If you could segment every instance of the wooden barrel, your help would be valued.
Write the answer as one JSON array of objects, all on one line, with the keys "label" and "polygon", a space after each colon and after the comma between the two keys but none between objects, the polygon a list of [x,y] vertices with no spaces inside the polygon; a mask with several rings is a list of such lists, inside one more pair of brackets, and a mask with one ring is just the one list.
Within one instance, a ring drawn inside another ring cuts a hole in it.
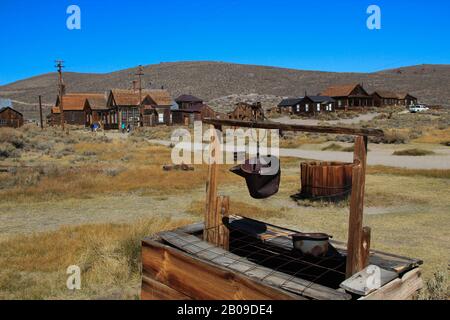
[{"label": "wooden barrel", "polygon": [[336,200],[346,198],[350,195],[352,182],[352,170],[354,165],[352,163],[332,162],[305,162],[301,164],[301,196],[305,198],[316,199],[323,199]]}]

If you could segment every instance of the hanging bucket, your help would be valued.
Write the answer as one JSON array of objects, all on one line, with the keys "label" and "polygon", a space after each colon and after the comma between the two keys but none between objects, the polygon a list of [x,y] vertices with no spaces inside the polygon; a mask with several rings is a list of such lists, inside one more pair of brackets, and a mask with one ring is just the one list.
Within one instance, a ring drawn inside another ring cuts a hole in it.
[{"label": "hanging bucket", "polygon": [[230,171],[246,179],[247,187],[252,198],[259,199],[264,199],[278,193],[279,189],[281,173],[280,161],[277,157],[269,156],[264,156],[247,160],[244,164],[234,167]]}]

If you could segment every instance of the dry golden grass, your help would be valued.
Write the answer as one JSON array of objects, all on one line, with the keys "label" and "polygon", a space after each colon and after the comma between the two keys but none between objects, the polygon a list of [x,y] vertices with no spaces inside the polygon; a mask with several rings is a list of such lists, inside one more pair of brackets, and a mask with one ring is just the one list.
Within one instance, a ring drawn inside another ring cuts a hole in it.
[{"label": "dry golden grass", "polygon": [[[163,194],[187,191],[203,185],[206,180],[207,166],[195,166],[195,171],[184,172],[180,171],[167,172],[162,170],[162,166],[171,162],[171,149],[163,146],[128,144],[122,141],[118,141],[108,144],[96,144],[83,142],[76,144],[74,148],[76,154],[84,155],[89,154],[89,159],[84,159],[71,168],[67,166],[56,166],[53,174],[47,174],[44,169],[41,174],[33,172],[35,179],[29,183],[18,183],[30,175],[29,171],[22,171],[18,173],[2,173],[3,183],[10,187],[0,189],[0,201],[27,201],[31,200],[44,201],[66,198],[80,198],[91,197],[97,194],[112,194],[124,192],[136,192],[158,194]],[[231,175],[223,175],[223,180],[227,182],[236,181],[237,178]],[[229,167],[220,167],[220,173],[225,173]],[[61,159],[62,164],[65,159]]]},{"label": "dry golden grass", "polygon": [[[189,220],[176,220],[168,219],[146,219],[130,225],[115,224],[88,225],[77,227],[66,227],[54,232],[43,233],[24,237],[12,238],[6,241],[0,242],[0,299],[90,299],[95,298],[118,299],[138,299],[140,279],[140,241],[144,237],[163,230],[168,230],[193,222]],[[82,290],[78,292],[71,292],[66,287],[66,268],[72,265],[78,265],[82,271]]]},{"label": "dry golden grass", "polygon": [[325,135],[312,136],[307,134],[296,134],[292,135],[289,135],[284,138],[280,140],[279,146],[282,148],[297,148],[303,145],[308,144],[319,144],[323,143],[327,141],[327,139]]},{"label": "dry golden grass", "polygon": [[450,142],[450,128],[445,128],[447,129],[439,130],[430,130],[425,134],[422,136],[414,140],[414,142],[420,143],[435,144],[443,144],[449,142]]},{"label": "dry golden grass", "polygon": [[430,170],[422,169],[412,169],[398,168],[382,166],[369,166],[367,170],[367,174],[378,175],[392,175],[396,176],[417,177],[424,177],[437,178],[450,179],[450,170],[444,169],[428,169]]}]

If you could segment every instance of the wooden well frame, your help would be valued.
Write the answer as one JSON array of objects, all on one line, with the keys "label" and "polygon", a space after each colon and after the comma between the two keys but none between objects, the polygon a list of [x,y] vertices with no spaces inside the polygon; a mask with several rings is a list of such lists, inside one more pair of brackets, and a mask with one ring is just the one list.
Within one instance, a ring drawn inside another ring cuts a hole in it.
[{"label": "wooden well frame", "polygon": [[[228,197],[218,196],[218,177],[217,150],[220,150],[218,137],[214,133],[211,137],[210,152],[210,161],[206,186],[206,200],[204,222],[172,231],[161,233],[142,241],[142,253],[143,277],[141,295],[142,299],[245,299],[250,300],[273,299],[341,299],[346,300],[355,298],[354,294],[313,283],[306,284],[299,278],[286,280],[284,274],[247,261],[241,266],[242,259],[230,252],[230,235],[228,227],[224,225],[225,221],[239,222],[246,218],[228,216],[230,201]],[[368,294],[355,297],[362,299],[410,299],[422,286],[421,272],[418,268],[422,261],[376,251],[370,249],[371,229],[363,224],[365,185],[368,140],[368,136],[383,136],[383,131],[375,129],[359,129],[319,126],[292,125],[270,122],[254,122],[235,120],[224,120],[208,118],[202,122],[209,125],[213,132],[222,132],[223,127],[242,127],[260,129],[277,129],[283,131],[306,132],[353,135],[355,139],[354,161],[347,244],[332,241],[332,245],[346,258],[343,274],[348,279],[365,269],[369,264],[378,266],[394,273],[397,277],[388,281],[379,289]],[[271,233],[284,240],[280,247],[289,246],[290,237],[295,231],[259,222]],[[268,234],[263,232],[254,236],[263,241]],[[244,272],[249,265],[254,272]],[[267,280],[267,272],[270,272],[270,281]]]}]

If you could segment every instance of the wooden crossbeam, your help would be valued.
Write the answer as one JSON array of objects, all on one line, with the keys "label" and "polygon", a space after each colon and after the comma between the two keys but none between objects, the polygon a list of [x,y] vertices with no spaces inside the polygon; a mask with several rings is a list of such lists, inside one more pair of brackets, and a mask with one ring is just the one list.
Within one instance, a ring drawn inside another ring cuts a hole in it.
[{"label": "wooden crossbeam", "polygon": [[273,122],[265,121],[267,122],[256,122],[237,120],[205,118],[202,123],[218,126],[243,127],[265,129],[277,129],[283,131],[290,131],[305,132],[318,133],[341,134],[360,136],[384,136],[384,132],[380,129],[362,128],[348,128],[344,127],[322,126],[300,125],[296,125]]}]

